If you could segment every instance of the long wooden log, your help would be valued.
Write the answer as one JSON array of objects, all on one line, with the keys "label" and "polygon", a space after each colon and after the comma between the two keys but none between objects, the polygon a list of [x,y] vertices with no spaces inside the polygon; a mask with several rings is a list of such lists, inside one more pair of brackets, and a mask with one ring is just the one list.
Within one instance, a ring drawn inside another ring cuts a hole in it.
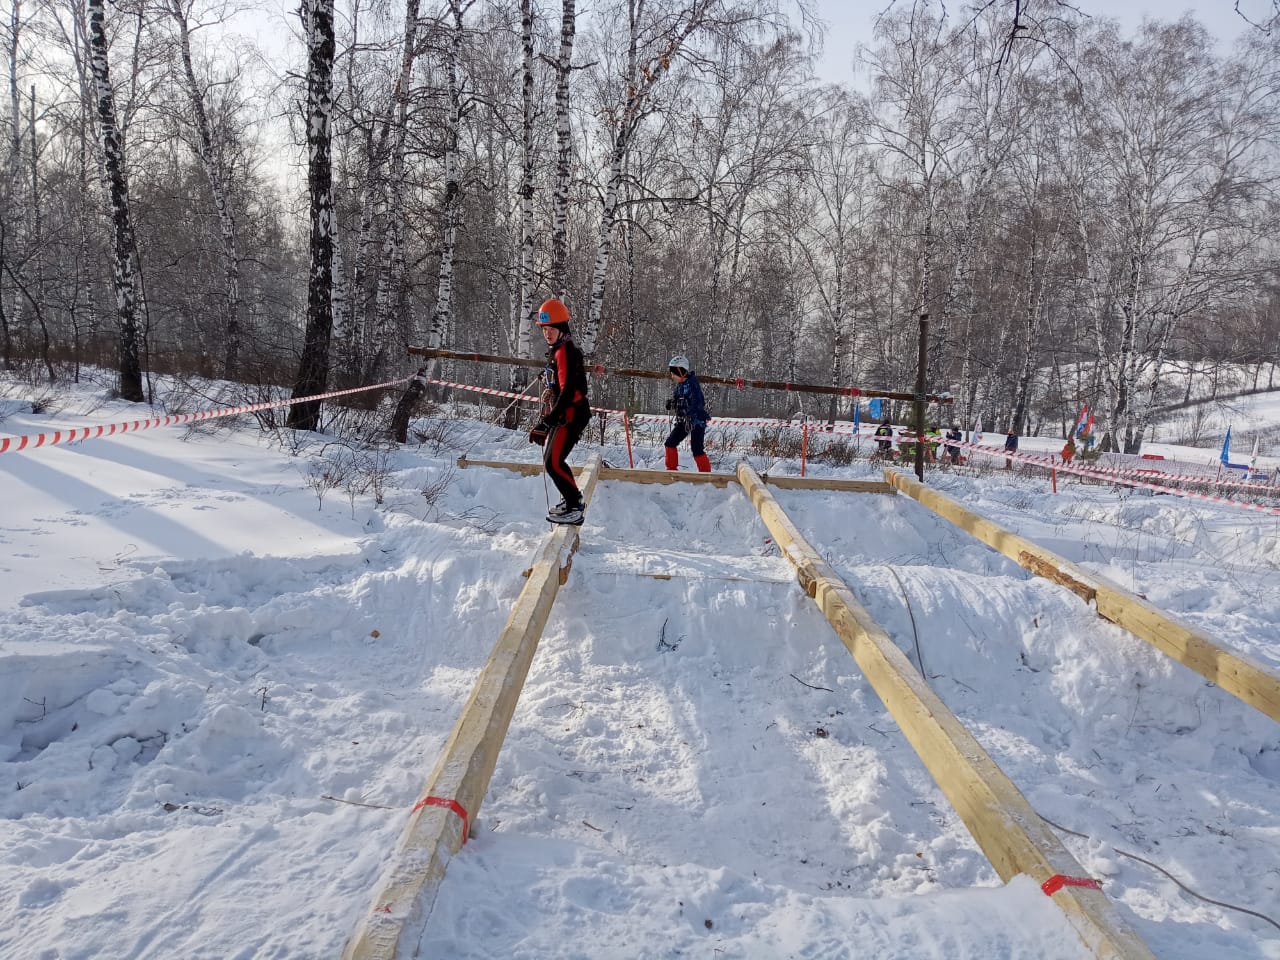
[{"label": "long wooden log", "polygon": [[[428,917],[449,861],[466,840],[466,827],[478,813],[537,646],[578,541],[580,527],[561,525],[549,534],[538,551],[529,576],[426,785],[422,797],[409,816],[396,853],[379,886],[372,903],[342,954],[344,960],[394,960],[405,936],[418,936]],[[599,474],[598,456],[583,470],[582,494],[589,502]]]},{"label": "long wooden log", "polygon": [[[915,750],[1002,879],[1026,873],[1039,884],[1058,877],[1085,878],[1085,871],[982,747],[927,684],[908,659],[858,601],[850,589],[805,540],[752,468],[744,463],[738,467],[738,478],[785,556],[795,568],[799,582],[819,606]],[[1154,955],[1127,925],[1101,890],[1063,885],[1052,894],[1084,943],[1097,957],[1130,960],[1154,960]]]},{"label": "long wooden log", "polygon": [[1029,572],[1065,586],[1085,600],[1095,602],[1097,614],[1127,630],[1252,707],[1280,723],[1280,674],[1243,654],[1230,651],[1212,637],[1127,590],[1010,531],[977,514],[952,499],[893,470],[886,470],[886,480],[895,488],[1013,560]]},{"label": "long wooden log", "polygon": [[[792,392],[911,401],[916,399],[916,394],[912,392],[883,390],[878,388],[845,387],[752,379],[730,378],[698,373],[698,379],[703,383],[787,391]],[[542,360],[436,349],[409,345],[406,349],[409,354],[423,357],[459,360],[538,368],[546,366]],[[669,381],[668,371],[595,366],[596,371],[615,376],[644,378]],[[950,394],[930,394],[924,397],[924,401],[948,404],[954,403]]]},{"label": "long wooden log", "polygon": [[[604,466],[599,471],[599,479],[653,484],[700,483],[723,487],[737,481],[737,474],[619,468]],[[781,489],[821,490],[894,495],[895,491],[891,485],[882,481],[783,476],[765,476],[764,481]],[[460,468],[483,467],[502,469],[528,476],[534,476],[545,472],[541,463],[480,460],[463,458],[458,459],[457,464]],[[583,467],[571,467],[575,474],[581,474]]]}]

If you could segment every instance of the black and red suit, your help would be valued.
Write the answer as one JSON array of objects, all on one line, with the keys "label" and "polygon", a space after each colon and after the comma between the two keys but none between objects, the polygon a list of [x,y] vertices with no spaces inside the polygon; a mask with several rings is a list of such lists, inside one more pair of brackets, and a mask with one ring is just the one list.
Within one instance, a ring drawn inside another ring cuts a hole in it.
[{"label": "black and red suit", "polygon": [[538,428],[545,427],[546,436],[543,456],[544,466],[568,507],[583,507],[583,498],[566,460],[590,421],[590,408],[588,398],[588,384],[583,353],[566,334],[547,350],[545,372],[547,387],[544,398],[549,402]]}]

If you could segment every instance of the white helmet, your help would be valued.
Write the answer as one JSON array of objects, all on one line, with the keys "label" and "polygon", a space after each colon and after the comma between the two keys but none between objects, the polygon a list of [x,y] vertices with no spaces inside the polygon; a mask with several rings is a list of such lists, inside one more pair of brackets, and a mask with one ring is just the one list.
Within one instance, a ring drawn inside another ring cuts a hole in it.
[{"label": "white helmet", "polygon": [[692,369],[688,357],[684,355],[675,355],[670,360],[668,366],[672,370],[678,369],[687,372]]}]

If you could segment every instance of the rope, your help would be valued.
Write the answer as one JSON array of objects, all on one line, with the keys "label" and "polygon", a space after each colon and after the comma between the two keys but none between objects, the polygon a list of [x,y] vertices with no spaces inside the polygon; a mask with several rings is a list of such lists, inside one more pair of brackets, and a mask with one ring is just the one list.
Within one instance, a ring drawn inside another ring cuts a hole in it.
[{"label": "rope", "polygon": [[89,439],[217,418],[285,406],[289,406],[396,386],[407,383],[412,377],[404,378],[374,385],[331,392],[305,397],[224,408],[192,414],[176,415],[90,427],[84,427],[11,437],[0,438],[0,454],[64,444]]},{"label": "rope", "polygon": [[903,597],[911,622],[918,667],[922,676],[927,678],[927,674],[923,663],[916,621],[907,591],[897,572],[893,567],[886,564],[885,566],[893,576],[898,585]]},{"label": "rope", "polygon": [[[525,398],[525,395],[529,389],[541,379],[539,375],[536,375],[519,393],[514,395],[513,399],[504,407],[494,419],[493,424],[500,422],[515,403]],[[476,437],[468,448],[462,453],[462,458],[465,459],[471,451],[485,434],[482,430]]]},{"label": "rope", "polygon": [[[1158,865],[1138,855],[1113,847],[1114,852],[1124,857],[1141,863],[1155,870],[1170,880],[1190,896],[1207,903],[1249,915],[1261,920],[1280,930],[1280,923],[1269,916],[1254,910],[1204,896],[1189,888],[1171,873]],[[1064,833],[1087,840],[1093,839],[1085,834],[1063,827],[1039,813],[1041,818],[1052,827]]]}]

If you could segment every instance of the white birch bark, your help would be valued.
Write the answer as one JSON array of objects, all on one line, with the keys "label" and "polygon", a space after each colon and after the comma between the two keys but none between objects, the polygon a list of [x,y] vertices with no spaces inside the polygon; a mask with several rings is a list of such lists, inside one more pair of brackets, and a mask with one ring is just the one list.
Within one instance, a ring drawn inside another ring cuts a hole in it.
[{"label": "white birch bark", "polygon": [[122,399],[134,402],[144,402],[139,353],[139,299],[137,250],[130,205],[124,141],[116,121],[114,90],[110,76],[103,0],[86,0],[90,68],[95,84],[98,120],[102,141],[102,157],[108,183],[114,239],[113,280],[117,303],[119,391]]},{"label": "white birch bark", "polygon": [[[302,355],[292,395],[294,399],[323,392],[328,381],[330,362],[329,353],[332,329],[333,252],[336,233],[332,189],[331,139],[333,106],[332,75],[335,47],[333,0],[304,0],[301,12],[308,53],[306,123],[310,212],[310,259],[307,318]],[[290,406],[288,425],[296,429],[316,430],[319,426],[320,401],[310,401]]]},{"label": "white birch bark", "polygon": [[[512,341],[516,346],[516,357],[531,357],[535,245],[533,224],[535,164],[534,147],[534,125],[535,121],[534,80],[533,0],[520,0],[522,65],[521,74],[522,103],[521,144],[521,174],[519,190],[519,216],[518,293]],[[522,368],[513,366],[510,371],[509,385],[515,390],[521,386]],[[567,82],[565,83],[565,122],[567,130]],[[570,34],[570,53],[573,38]]]},{"label": "white birch bark", "polygon": [[405,156],[411,81],[417,52],[419,0],[407,0],[399,70],[393,94],[393,109],[387,123],[391,127],[386,231],[383,247],[384,269],[380,272],[375,305],[373,339],[373,359],[365,377],[380,380],[386,371],[388,346],[397,339],[394,327],[402,305],[405,268],[404,215],[405,201]]},{"label": "white birch bark", "polygon": [[576,15],[575,0],[562,0],[562,10],[559,53],[556,62],[555,122],[556,132],[556,157],[554,183],[552,192],[551,287],[562,301],[567,298],[568,234],[567,230],[571,164],[570,82],[572,66],[572,55],[576,31]]},{"label": "white birch bark", "polygon": [[453,286],[457,236],[461,218],[462,192],[459,151],[461,122],[463,109],[460,74],[463,33],[463,6],[460,0],[449,0],[449,8],[453,21],[447,57],[447,94],[449,107],[445,151],[445,180],[441,219],[441,254],[438,277],[437,299],[428,337],[428,347],[438,349],[446,342],[453,320]]}]

